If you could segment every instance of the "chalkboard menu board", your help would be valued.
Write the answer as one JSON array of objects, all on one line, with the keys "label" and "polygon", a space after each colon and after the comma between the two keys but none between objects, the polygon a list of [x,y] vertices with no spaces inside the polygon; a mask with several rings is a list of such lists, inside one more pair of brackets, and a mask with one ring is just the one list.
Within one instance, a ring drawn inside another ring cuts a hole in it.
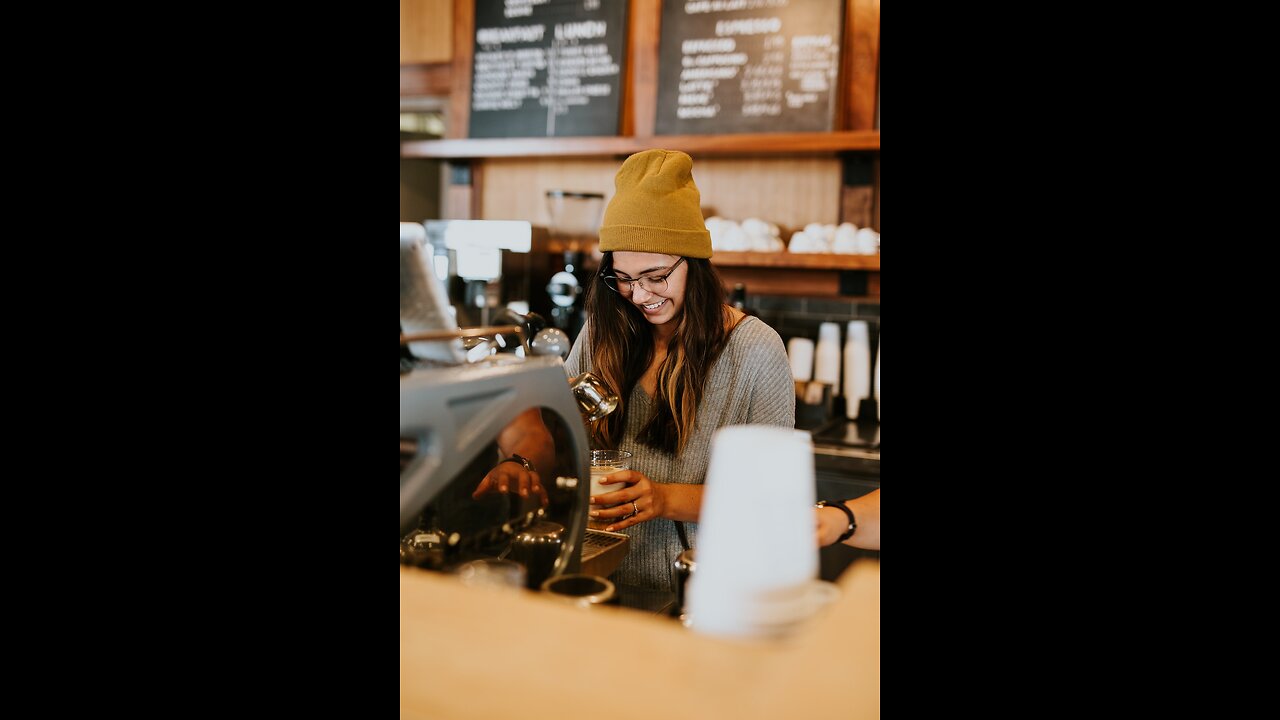
[{"label": "chalkboard menu board", "polygon": [[469,135],[474,138],[614,135],[618,134],[628,1],[622,0],[475,0],[475,35]]},{"label": "chalkboard menu board", "polygon": [[669,0],[663,3],[656,127],[658,135],[677,134],[832,131],[839,94],[837,80],[841,54],[844,0]]}]

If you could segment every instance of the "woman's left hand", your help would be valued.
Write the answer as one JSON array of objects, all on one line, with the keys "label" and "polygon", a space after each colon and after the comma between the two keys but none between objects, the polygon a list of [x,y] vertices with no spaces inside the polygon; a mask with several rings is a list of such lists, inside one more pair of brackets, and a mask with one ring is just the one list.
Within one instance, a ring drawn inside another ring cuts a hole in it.
[{"label": "woman's left hand", "polygon": [[627,485],[618,490],[594,496],[599,505],[593,504],[589,517],[596,522],[609,523],[605,530],[614,532],[664,516],[667,506],[664,485],[653,481],[641,472],[632,470],[623,470],[608,475],[606,484],[616,481],[623,481]]}]

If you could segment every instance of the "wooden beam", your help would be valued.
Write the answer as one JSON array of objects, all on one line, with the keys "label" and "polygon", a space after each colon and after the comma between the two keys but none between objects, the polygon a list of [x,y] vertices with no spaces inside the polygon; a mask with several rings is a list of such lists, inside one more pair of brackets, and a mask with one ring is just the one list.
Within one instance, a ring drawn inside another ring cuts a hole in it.
[{"label": "wooden beam", "polygon": [[630,27],[628,33],[630,44],[628,70],[628,77],[624,79],[629,92],[624,92],[627,102],[623,109],[624,121],[623,135],[651,136],[654,130],[656,114],[661,11],[661,0],[631,0]]},{"label": "wooden beam", "polygon": [[469,116],[474,49],[475,15],[474,0],[454,0],[453,10],[454,30],[453,40],[454,54],[451,88],[451,99],[446,126],[445,138],[453,139],[467,138],[469,134]]},{"label": "wooden beam", "polygon": [[845,24],[844,54],[841,71],[847,93],[844,108],[844,124],[837,126],[850,130],[871,130],[875,128],[879,51],[880,19],[880,0],[847,0]]}]

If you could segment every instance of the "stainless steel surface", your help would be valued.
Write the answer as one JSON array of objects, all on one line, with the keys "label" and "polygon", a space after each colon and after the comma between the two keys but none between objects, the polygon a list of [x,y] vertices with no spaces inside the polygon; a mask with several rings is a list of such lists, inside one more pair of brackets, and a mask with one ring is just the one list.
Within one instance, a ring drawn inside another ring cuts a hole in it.
[{"label": "stainless steel surface", "polygon": [[[418,526],[420,516],[435,500],[448,500],[466,509],[474,486],[462,492],[453,484],[473,465],[492,466],[486,454],[492,451],[493,441],[513,418],[532,407],[564,427],[563,452],[574,476],[589,479],[587,460],[589,447],[577,402],[569,391],[562,361],[554,357],[510,358],[510,362],[414,370],[400,378],[400,432],[403,449],[409,443],[418,450],[401,474],[401,537]],[[561,558],[552,574],[578,571],[582,539],[585,533],[588,483],[582,482],[572,489],[555,490],[565,496],[566,507],[559,516],[547,518],[565,525]],[[500,499],[509,505],[511,513],[520,512],[519,523],[512,519],[510,527],[496,528],[510,539],[521,527],[540,518],[540,509],[527,508],[527,499],[511,496]],[[453,538],[451,528],[431,551],[456,552],[466,539]]]},{"label": "stainless steel surface", "polygon": [[558,563],[567,562],[562,553],[564,543],[565,527],[558,523],[547,521],[540,521],[532,524],[517,534],[511,545],[509,559],[521,564],[526,568],[528,589],[536,589],[554,573]]},{"label": "stainless steel surface", "polygon": [[867,450],[855,448],[832,445],[819,444],[815,440],[814,449],[814,453],[831,457],[838,457],[853,458],[880,461],[880,450]]},{"label": "stainless steel surface", "polygon": [[605,578],[593,575],[581,574],[566,574],[548,580],[541,585],[543,591],[573,602],[581,607],[589,607],[593,605],[616,602],[617,598],[616,589],[612,582]]},{"label": "stainless steel surface", "polygon": [[676,596],[673,612],[679,614],[683,621],[685,599],[688,580],[696,569],[695,549],[691,548],[680,553],[672,563],[672,583]]},{"label": "stainless steel surface", "polygon": [[594,422],[606,416],[616,408],[620,398],[598,378],[590,372],[585,372],[569,380],[570,386],[582,417],[589,422]]},{"label": "stainless steel surface", "polygon": [[466,338],[500,334],[516,334],[524,336],[524,329],[520,326],[512,325],[461,328],[450,330],[401,334],[399,344],[404,345],[415,341],[443,340],[455,338]]},{"label": "stainless steel surface", "polygon": [[880,424],[875,422],[861,422],[849,421],[842,417],[837,417],[809,430],[813,439],[815,453],[835,457],[856,458],[879,461],[880,454]]},{"label": "stainless steel surface", "polygon": [[571,349],[571,342],[567,334],[558,328],[544,328],[538,332],[530,342],[531,354],[545,356],[557,356],[566,359]]},{"label": "stainless steel surface", "polygon": [[619,566],[629,550],[630,537],[622,533],[611,532],[589,528],[584,538],[582,554],[582,573],[603,576],[611,575]]}]

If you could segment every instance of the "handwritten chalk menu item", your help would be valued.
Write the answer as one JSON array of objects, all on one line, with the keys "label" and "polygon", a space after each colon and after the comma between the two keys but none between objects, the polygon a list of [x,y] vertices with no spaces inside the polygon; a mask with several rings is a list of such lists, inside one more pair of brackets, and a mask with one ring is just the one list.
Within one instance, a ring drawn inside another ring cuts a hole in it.
[{"label": "handwritten chalk menu item", "polygon": [[817,132],[833,130],[839,93],[837,84],[843,23],[844,0],[689,0],[664,2],[660,45],[656,132],[660,135],[767,132]]},{"label": "handwritten chalk menu item", "polygon": [[475,33],[469,135],[474,138],[614,135],[618,134],[628,1],[622,0],[475,0]]}]

